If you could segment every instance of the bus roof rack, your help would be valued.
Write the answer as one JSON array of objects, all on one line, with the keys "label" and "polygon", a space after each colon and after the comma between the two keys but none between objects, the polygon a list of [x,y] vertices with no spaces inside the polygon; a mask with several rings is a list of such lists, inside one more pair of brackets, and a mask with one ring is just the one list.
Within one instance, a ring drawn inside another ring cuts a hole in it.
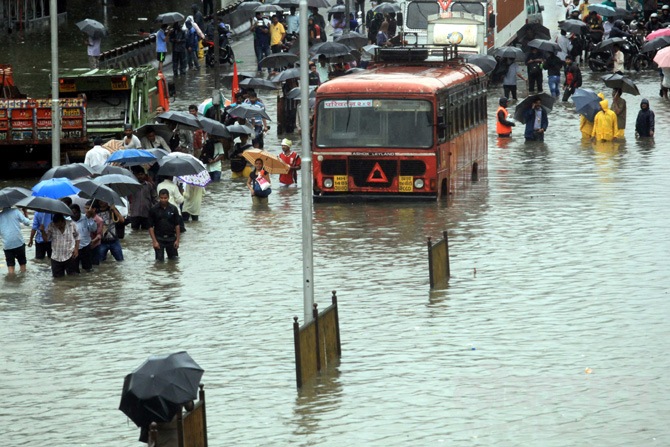
[{"label": "bus roof rack", "polygon": [[458,50],[457,45],[431,46],[423,45],[416,45],[414,46],[398,46],[383,48],[377,48],[374,59],[378,62],[423,62],[430,58],[439,58],[444,62],[458,58]]}]

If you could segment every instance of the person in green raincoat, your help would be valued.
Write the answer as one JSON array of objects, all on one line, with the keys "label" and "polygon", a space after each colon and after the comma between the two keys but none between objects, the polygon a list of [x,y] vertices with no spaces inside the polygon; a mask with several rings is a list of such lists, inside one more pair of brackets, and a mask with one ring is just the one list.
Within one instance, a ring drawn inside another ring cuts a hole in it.
[{"label": "person in green raincoat", "polygon": [[596,141],[610,141],[615,140],[618,132],[617,116],[613,110],[609,109],[609,102],[604,98],[600,103],[601,111],[596,114],[593,127],[592,136]]}]

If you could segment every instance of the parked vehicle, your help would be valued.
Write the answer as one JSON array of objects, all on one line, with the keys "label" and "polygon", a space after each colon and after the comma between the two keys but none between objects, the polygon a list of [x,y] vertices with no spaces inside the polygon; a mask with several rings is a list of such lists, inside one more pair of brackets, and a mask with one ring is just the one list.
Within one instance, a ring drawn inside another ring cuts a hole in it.
[{"label": "parked vehicle", "polygon": [[[232,65],[235,60],[234,52],[230,44],[232,34],[230,31],[228,26],[221,24],[219,32],[219,63],[222,64],[226,63]],[[215,53],[215,44],[213,36],[208,35],[203,41],[203,47],[206,49],[205,60],[207,67],[214,67],[216,58]]]}]

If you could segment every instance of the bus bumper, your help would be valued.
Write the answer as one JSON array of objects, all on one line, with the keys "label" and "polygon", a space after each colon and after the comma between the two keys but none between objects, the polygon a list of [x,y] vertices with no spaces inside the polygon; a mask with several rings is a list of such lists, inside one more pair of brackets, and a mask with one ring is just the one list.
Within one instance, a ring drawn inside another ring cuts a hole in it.
[{"label": "bus bumper", "polygon": [[344,193],[340,194],[336,193],[331,193],[321,194],[315,193],[312,200],[316,203],[349,203],[372,202],[398,202],[421,201],[434,201],[438,198],[436,193],[415,194],[399,194],[391,193],[385,194],[381,193],[377,194],[364,193],[358,194]]}]

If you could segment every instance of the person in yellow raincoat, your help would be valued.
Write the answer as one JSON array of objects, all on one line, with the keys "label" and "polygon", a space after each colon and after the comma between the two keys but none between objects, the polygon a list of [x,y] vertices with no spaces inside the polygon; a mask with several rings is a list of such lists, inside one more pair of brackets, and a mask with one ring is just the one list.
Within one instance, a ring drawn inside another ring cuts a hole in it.
[{"label": "person in yellow raincoat", "polygon": [[580,115],[580,125],[579,127],[582,134],[582,139],[590,140],[592,136],[593,130],[593,122],[588,120],[584,115]]},{"label": "person in yellow raincoat", "polygon": [[596,141],[611,141],[615,139],[618,133],[617,116],[609,107],[609,102],[604,98],[600,103],[601,111],[596,114],[594,121],[592,135]]}]

